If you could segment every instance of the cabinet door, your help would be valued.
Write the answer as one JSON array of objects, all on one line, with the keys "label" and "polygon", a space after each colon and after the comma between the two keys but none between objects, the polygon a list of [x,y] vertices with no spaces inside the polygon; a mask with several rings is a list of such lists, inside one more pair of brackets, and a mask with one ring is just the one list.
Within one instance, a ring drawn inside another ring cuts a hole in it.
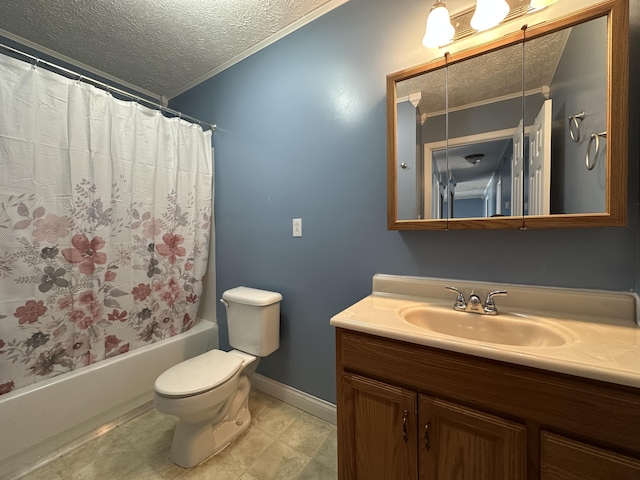
[{"label": "cabinet door", "polygon": [[419,451],[420,479],[428,480],[524,480],[526,476],[526,431],[525,426],[439,399],[421,395],[419,401]]},{"label": "cabinet door", "polygon": [[546,432],[541,433],[541,480],[640,480],[640,460],[624,456]]},{"label": "cabinet door", "polygon": [[344,374],[342,378],[341,401],[342,411],[338,411],[339,418],[340,480],[417,480],[417,437],[416,420],[417,393],[352,374]]}]

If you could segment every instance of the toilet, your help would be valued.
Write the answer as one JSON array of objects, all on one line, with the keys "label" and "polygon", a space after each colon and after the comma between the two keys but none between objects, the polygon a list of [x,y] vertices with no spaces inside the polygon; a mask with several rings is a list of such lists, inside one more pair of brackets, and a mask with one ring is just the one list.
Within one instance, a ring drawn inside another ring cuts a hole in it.
[{"label": "toilet", "polygon": [[279,293],[240,286],[223,292],[221,302],[226,306],[229,337],[229,344],[235,349],[229,352],[212,350],[171,367],[157,378],[154,385],[154,406],[159,412],[179,417],[170,452],[171,461],[182,467],[189,468],[198,465],[220,451],[250,427],[251,419],[248,403],[250,387],[250,377],[255,371],[260,357],[267,356],[279,348],[280,302],[283,296]]}]

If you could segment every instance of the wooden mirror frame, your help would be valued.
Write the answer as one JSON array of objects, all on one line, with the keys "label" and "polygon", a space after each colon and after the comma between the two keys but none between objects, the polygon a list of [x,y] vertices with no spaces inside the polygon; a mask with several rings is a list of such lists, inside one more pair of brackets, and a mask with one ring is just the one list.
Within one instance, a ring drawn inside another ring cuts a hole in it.
[{"label": "wooden mirror frame", "polygon": [[[582,227],[625,226],[627,221],[628,119],[628,79],[629,75],[628,44],[629,0],[608,0],[554,21],[522,29],[493,42],[451,55],[447,54],[442,58],[425,64],[387,75],[387,230],[438,230],[555,228]],[[398,195],[397,181],[397,132],[396,83],[471,58],[512,45],[517,44],[603,16],[607,16],[608,43],[607,48],[608,67],[607,76],[607,151],[605,213],[530,215],[510,217],[447,219],[401,220],[397,218]]]}]

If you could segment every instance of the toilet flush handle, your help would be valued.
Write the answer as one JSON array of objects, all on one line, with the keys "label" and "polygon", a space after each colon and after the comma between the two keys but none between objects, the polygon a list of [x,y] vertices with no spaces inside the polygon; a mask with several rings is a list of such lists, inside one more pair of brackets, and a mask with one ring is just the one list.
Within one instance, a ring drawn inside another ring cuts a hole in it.
[{"label": "toilet flush handle", "polygon": [[225,308],[229,309],[229,303],[225,300],[222,298],[221,297],[220,301],[223,305],[224,303]]}]

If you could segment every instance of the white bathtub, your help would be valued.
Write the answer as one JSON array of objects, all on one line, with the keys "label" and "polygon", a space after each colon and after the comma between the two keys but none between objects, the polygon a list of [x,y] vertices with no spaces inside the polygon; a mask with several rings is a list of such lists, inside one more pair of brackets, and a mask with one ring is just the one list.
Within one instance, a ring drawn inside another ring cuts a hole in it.
[{"label": "white bathtub", "polygon": [[154,382],[158,375],[173,365],[218,346],[218,332],[216,324],[199,318],[191,330],[171,338],[39,383],[24,387],[0,397],[0,479],[9,478],[48,457],[61,447],[131,411],[144,405],[152,400]]}]

